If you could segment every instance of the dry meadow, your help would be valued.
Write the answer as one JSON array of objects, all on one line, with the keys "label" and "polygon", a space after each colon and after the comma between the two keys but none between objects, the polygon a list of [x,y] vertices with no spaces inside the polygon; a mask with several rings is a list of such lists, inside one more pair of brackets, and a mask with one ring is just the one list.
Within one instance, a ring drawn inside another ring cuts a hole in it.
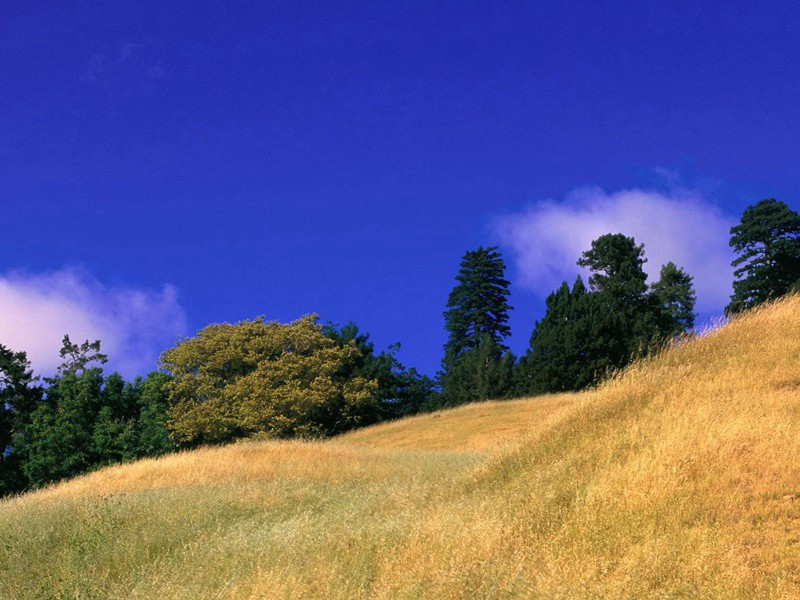
[{"label": "dry meadow", "polygon": [[0,597],[5,598],[665,598],[800,598],[800,298],[793,297],[754,312],[638,364],[593,391],[477,404],[364,429],[324,442],[252,442],[194,451],[108,468],[49,488],[0,502]]}]

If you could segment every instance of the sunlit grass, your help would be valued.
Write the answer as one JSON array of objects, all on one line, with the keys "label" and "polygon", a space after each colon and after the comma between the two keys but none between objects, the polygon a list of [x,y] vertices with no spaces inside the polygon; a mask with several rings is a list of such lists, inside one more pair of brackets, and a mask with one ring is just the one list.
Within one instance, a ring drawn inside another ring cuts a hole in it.
[{"label": "sunlit grass", "polygon": [[577,597],[800,598],[800,299],[791,297],[633,367],[596,391],[469,406],[361,430],[327,442],[263,442],[200,450],[106,469],[61,485],[0,503],[0,598],[392,598]]}]

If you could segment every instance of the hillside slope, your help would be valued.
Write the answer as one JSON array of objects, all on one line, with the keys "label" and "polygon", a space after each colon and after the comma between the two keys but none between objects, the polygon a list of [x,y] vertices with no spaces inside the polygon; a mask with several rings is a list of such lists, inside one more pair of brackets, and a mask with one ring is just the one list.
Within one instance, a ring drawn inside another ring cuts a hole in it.
[{"label": "hillside slope", "polygon": [[469,406],[370,428],[323,443],[281,442],[242,444],[175,455],[111,468],[0,504],[0,598],[231,598],[294,597],[377,598],[589,597],[800,598],[800,298],[795,297],[757,311],[699,339],[639,364],[595,391]]}]

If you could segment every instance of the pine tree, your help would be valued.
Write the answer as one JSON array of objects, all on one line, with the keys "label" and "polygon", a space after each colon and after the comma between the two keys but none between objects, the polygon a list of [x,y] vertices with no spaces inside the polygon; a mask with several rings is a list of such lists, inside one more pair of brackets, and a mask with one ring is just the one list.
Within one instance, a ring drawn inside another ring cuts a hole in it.
[{"label": "pine tree", "polygon": [[512,388],[514,357],[512,353],[502,348],[487,335],[480,340],[478,345],[464,353],[448,372],[442,375],[442,382],[441,406],[454,406],[466,403],[507,397]]},{"label": "pine tree", "polygon": [[39,386],[24,352],[15,352],[0,344],[0,496],[23,490],[27,484],[21,468],[22,452],[26,444],[26,432],[30,424],[33,413],[42,397],[42,391]]},{"label": "pine tree", "polygon": [[570,290],[566,282],[546,299],[546,315],[537,322],[531,337],[530,348],[515,369],[514,386],[518,394],[529,394],[581,389],[593,384],[608,373],[624,367],[633,359],[646,353],[657,343],[693,324],[694,295],[690,277],[671,263],[662,270],[662,281],[649,291],[646,281],[644,248],[632,238],[619,234],[606,234],[593,241],[590,249],[583,253],[577,264],[591,269],[589,291],[579,276]]},{"label": "pine tree", "polygon": [[456,278],[457,284],[449,296],[445,318],[445,327],[449,335],[444,351],[443,367],[439,377],[441,387],[442,403],[449,405],[490,397],[503,397],[509,392],[511,384],[511,367],[513,360],[504,341],[509,334],[508,313],[511,307],[508,303],[509,283],[505,278],[505,263],[496,246],[466,252],[460,264],[460,268]]},{"label": "pine tree", "polygon": [[505,263],[496,246],[466,252],[460,264],[460,268],[456,278],[458,283],[449,295],[445,317],[445,327],[450,337],[445,345],[445,362],[455,360],[464,353],[480,344],[485,336],[505,350],[504,339],[511,333],[508,324],[508,313],[511,308],[507,301],[509,294],[509,282],[504,278],[505,270]]},{"label": "pine tree", "polygon": [[657,298],[665,317],[665,333],[670,336],[675,336],[690,330],[694,327],[696,295],[692,284],[693,278],[682,269],[678,268],[673,262],[669,262],[661,267],[659,280],[651,286],[652,294]]},{"label": "pine tree", "polygon": [[530,342],[530,348],[516,368],[515,381],[516,392],[521,395],[577,390],[582,389],[595,383],[609,370],[619,366],[628,352],[628,345],[619,337],[620,317],[598,292],[588,292],[580,275],[570,289],[566,281],[546,299],[547,310],[543,318],[536,323]]},{"label": "pine tree", "polygon": [[100,351],[100,341],[73,344],[68,336],[64,336],[62,348],[59,355],[65,360],[58,368],[56,377],[45,379],[48,384],[45,399],[37,404],[27,431],[22,469],[30,485],[37,486],[81,473],[99,463],[102,458],[98,453],[94,437],[94,428],[102,406],[103,386],[104,382],[102,368],[89,366],[93,362],[105,363],[107,359]]},{"label": "pine tree", "polygon": [[619,233],[602,235],[591,243],[591,248],[583,253],[577,264],[590,269],[593,274],[588,278],[591,290],[606,293],[617,298],[636,301],[647,291],[646,274],[642,268],[646,261],[643,244],[637,245],[634,238]]},{"label": "pine tree", "polygon": [[590,250],[584,252],[577,265],[589,268],[592,272],[589,281],[592,291],[598,294],[598,300],[604,304],[618,326],[610,335],[614,338],[608,340],[610,360],[614,367],[624,366],[633,357],[646,353],[652,344],[665,334],[663,315],[656,298],[649,292],[646,281],[647,277],[643,267],[646,262],[643,245],[635,242],[634,238],[619,233],[604,235],[593,241]]},{"label": "pine tree", "polygon": [[730,314],[750,308],[770,299],[778,297],[792,290],[800,281],[800,216],[783,202],[773,199],[764,199],[744,210],[740,224],[730,229],[730,245],[739,256],[731,263],[736,268],[733,294],[725,313]]}]

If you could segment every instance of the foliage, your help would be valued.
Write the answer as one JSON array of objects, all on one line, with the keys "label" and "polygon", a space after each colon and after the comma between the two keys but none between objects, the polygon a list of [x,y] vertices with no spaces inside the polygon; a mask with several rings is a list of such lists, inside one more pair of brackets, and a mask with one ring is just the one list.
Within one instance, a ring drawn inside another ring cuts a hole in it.
[{"label": "foliage", "polygon": [[69,373],[76,373],[83,372],[90,363],[94,362],[105,364],[108,360],[107,355],[100,352],[100,339],[93,342],[85,341],[80,344],[76,344],[70,341],[69,335],[65,335],[62,341],[62,347],[59,352],[59,356],[65,361],[58,368],[58,374],[63,375]]},{"label": "foliage", "polygon": [[515,390],[521,395],[562,391],[578,390],[593,384],[613,366],[616,358],[627,353],[627,344],[622,343],[616,332],[617,316],[607,302],[603,302],[599,294],[587,291],[582,279],[578,276],[571,289],[565,282],[546,299],[546,314],[536,324],[530,340],[530,350],[520,361],[515,370]]},{"label": "foliage", "polygon": [[420,374],[413,368],[406,368],[395,356],[400,347],[399,343],[393,344],[386,350],[375,355],[374,345],[368,333],[361,333],[355,323],[351,322],[341,327],[329,323],[321,328],[322,333],[343,348],[354,342],[358,352],[344,368],[343,375],[346,379],[360,378],[377,382],[375,396],[379,404],[381,419],[395,418],[416,413],[428,406],[433,394],[433,382],[426,376]]},{"label": "foliage", "polygon": [[733,294],[726,310],[727,314],[736,313],[787,293],[800,282],[800,216],[783,202],[773,199],[763,199],[745,210],[739,224],[730,229],[730,245],[739,256],[731,263],[736,268]]},{"label": "foliage", "polygon": [[24,352],[15,352],[0,344],[0,496],[25,489],[25,479],[21,467],[21,451],[25,443],[25,434],[30,424],[33,412],[42,394],[42,390],[37,384],[37,379],[30,368],[30,364]]},{"label": "foliage", "polygon": [[503,341],[510,333],[508,312],[512,307],[508,304],[509,282],[504,278],[505,262],[495,246],[466,252],[460,264],[460,268],[456,278],[457,284],[449,295],[445,316],[445,327],[449,336],[444,348],[445,353],[439,378],[441,389],[441,397],[436,403],[449,406],[473,400],[506,396],[510,389],[510,366],[514,361]]},{"label": "foliage", "polygon": [[460,268],[456,278],[457,284],[449,295],[445,317],[445,328],[449,335],[445,348],[445,362],[455,362],[464,353],[482,343],[487,335],[493,343],[500,345],[504,350],[503,340],[511,333],[508,324],[508,312],[511,308],[507,301],[509,282],[504,278],[505,262],[495,246],[466,252],[460,264]]},{"label": "foliage", "polygon": [[53,481],[73,476],[99,466],[162,453],[175,448],[164,425],[167,409],[163,387],[169,376],[157,373],[150,374],[144,381],[139,378],[131,384],[115,373],[104,378],[101,367],[89,366],[95,362],[105,362],[105,356],[100,351],[100,341],[75,345],[65,336],[61,356],[67,360],[58,368],[56,377],[48,378],[44,398],[35,404],[21,440],[14,444],[14,451],[20,458],[20,469],[25,487],[37,487]]},{"label": "foliage", "polygon": [[507,397],[512,387],[514,359],[513,354],[485,335],[478,344],[461,355],[458,360],[442,376],[441,384],[442,390],[438,405],[444,407],[454,406],[468,402],[496,399]]},{"label": "foliage", "polygon": [[514,388],[517,394],[526,394],[578,390],[594,384],[607,374],[623,367],[635,358],[643,355],[666,338],[677,335],[694,325],[694,294],[690,276],[670,262],[662,267],[660,280],[649,290],[646,282],[644,246],[621,234],[606,234],[593,241],[591,246],[578,261],[578,265],[587,267],[593,272],[589,278],[591,290],[587,290],[580,276],[570,290],[566,282],[546,299],[546,315],[537,322],[531,337],[529,350],[515,368]]},{"label": "foliage", "polygon": [[651,286],[652,293],[658,301],[664,312],[666,319],[671,326],[666,330],[668,335],[679,335],[694,328],[696,295],[694,291],[691,276],[672,262],[669,262],[661,267],[659,280]]},{"label": "foliage", "polygon": [[621,301],[638,302],[647,290],[646,281],[647,276],[642,268],[646,261],[643,244],[637,245],[634,238],[618,233],[602,235],[591,243],[591,248],[583,253],[577,264],[593,272],[588,281],[592,290],[596,292],[602,292]]},{"label": "foliage", "polygon": [[84,472],[98,462],[99,456],[94,447],[93,427],[102,406],[101,397],[103,380],[101,368],[89,368],[79,374],[66,370],[63,375],[49,380],[45,401],[40,403],[34,413],[23,466],[26,477],[33,486],[37,486]]},{"label": "foliage", "polygon": [[184,340],[161,355],[162,368],[174,377],[166,383],[171,405],[168,426],[180,440],[189,443],[217,443],[257,434],[279,437],[327,435],[377,420],[379,407],[376,397],[377,382],[362,377],[346,378],[346,372],[359,353],[354,340],[342,346],[323,334],[315,316],[310,315],[288,324],[269,322],[259,319],[232,324],[215,324],[202,329],[195,337]]}]

